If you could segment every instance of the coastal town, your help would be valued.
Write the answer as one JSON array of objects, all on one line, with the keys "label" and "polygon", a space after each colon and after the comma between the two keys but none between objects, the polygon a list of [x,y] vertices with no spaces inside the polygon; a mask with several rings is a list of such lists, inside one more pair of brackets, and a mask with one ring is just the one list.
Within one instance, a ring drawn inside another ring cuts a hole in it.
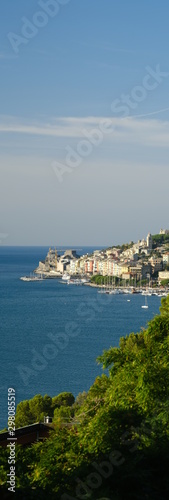
[{"label": "coastal town", "polygon": [[[126,244],[115,246],[100,250],[96,250],[91,254],[82,255],[82,256],[77,255],[76,250],[67,249],[61,256],[56,249],[50,248],[44,261],[40,261],[38,266],[33,273],[44,278],[55,278],[60,277],[63,281],[79,283],[89,283],[96,286],[107,283],[106,278],[109,278],[109,284],[119,284],[137,286],[137,284],[148,284],[149,286],[169,285],[169,229],[161,229],[159,233],[155,235],[148,233],[146,239],[139,240],[137,243],[131,242]],[[100,284],[98,278],[101,277]]]}]

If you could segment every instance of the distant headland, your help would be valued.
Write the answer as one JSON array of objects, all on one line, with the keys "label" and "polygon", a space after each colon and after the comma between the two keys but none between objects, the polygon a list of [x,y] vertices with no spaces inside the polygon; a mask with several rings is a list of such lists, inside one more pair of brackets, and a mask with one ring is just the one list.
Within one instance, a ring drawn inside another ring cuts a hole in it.
[{"label": "distant headland", "polygon": [[95,250],[92,254],[86,254],[81,256],[77,255],[76,250],[69,249],[62,253],[53,248],[49,248],[49,250],[44,261],[40,261],[38,266],[34,271],[36,278],[40,277],[47,278],[61,278],[67,282],[72,279],[80,280],[81,283],[89,281],[96,284],[101,284],[102,277],[106,284],[106,278],[109,277],[109,282],[116,284],[118,281],[130,285],[137,285],[138,282],[144,284],[169,285],[169,229],[161,229],[158,234],[153,235],[149,232],[146,238],[134,243],[133,241],[99,250]]}]

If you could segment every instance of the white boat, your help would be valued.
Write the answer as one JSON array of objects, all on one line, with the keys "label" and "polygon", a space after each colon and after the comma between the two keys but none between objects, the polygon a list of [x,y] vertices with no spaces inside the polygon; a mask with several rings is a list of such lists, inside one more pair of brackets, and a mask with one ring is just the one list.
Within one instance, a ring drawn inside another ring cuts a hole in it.
[{"label": "white boat", "polygon": [[168,294],[164,292],[156,294],[160,297],[167,297]]},{"label": "white boat", "polygon": [[119,294],[119,290],[117,289],[113,289],[108,292],[111,296],[113,294],[114,295]]},{"label": "white boat", "polygon": [[142,295],[151,296],[153,292],[153,290],[149,288],[147,288],[147,289],[142,291]]},{"label": "white boat", "polygon": [[70,279],[70,275],[69,275],[66,273],[64,273],[62,277],[62,280],[65,281],[69,281]]},{"label": "white boat", "polygon": [[145,304],[141,306],[143,309],[148,309],[147,296],[145,296]]},{"label": "white boat", "polygon": [[101,292],[98,293],[105,293],[111,295],[119,294],[119,292],[115,287],[115,279],[113,283],[113,277],[112,280],[112,284],[110,284],[110,277],[109,279],[109,287],[104,290]]},{"label": "white boat", "polygon": [[83,283],[84,282],[80,279],[77,278],[73,279],[67,280],[67,284],[70,285],[70,284],[77,285],[82,285]]},{"label": "white boat", "polygon": [[24,276],[20,278],[20,280],[25,281],[30,281],[28,282],[33,281],[41,281],[45,278],[41,277],[35,276],[30,277],[32,276]]}]

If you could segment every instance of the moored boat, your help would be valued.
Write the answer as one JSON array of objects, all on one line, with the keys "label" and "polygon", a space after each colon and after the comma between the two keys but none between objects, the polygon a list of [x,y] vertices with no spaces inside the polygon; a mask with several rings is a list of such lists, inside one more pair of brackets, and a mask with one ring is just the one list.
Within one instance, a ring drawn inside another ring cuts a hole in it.
[{"label": "moored boat", "polygon": [[28,282],[33,281],[42,281],[44,278],[41,276],[22,276],[24,277],[20,277],[20,280]]}]

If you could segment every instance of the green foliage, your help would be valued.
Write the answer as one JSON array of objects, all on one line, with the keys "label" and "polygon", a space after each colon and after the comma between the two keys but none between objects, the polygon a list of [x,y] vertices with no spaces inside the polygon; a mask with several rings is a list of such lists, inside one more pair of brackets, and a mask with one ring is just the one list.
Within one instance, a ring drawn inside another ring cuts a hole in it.
[{"label": "green foliage", "polygon": [[111,247],[108,248],[112,248],[113,250],[113,248],[120,249],[122,252],[126,250],[131,248],[134,244],[134,242],[132,241],[129,243],[124,243],[121,245],[115,245]]},{"label": "green foliage", "polygon": [[161,281],[161,285],[164,286],[169,285],[169,279],[165,279]]},{"label": "green foliage", "polygon": [[91,277],[90,281],[93,283],[100,284],[101,283],[101,279],[103,279],[101,275],[97,275],[95,276],[96,275],[92,276]]},{"label": "green foliage", "polygon": [[96,283],[94,284],[100,285],[107,284],[108,278],[109,277],[105,276],[104,277],[101,275],[96,275],[92,276],[90,280],[91,282],[92,283]]},{"label": "green foliage", "polygon": [[134,244],[133,241],[130,243],[123,243],[120,247],[122,252],[131,248],[133,245]]},{"label": "green foliage", "polygon": [[43,399],[43,412],[44,412],[46,416],[51,414],[52,402],[52,398],[46,394]]},{"label": "green foliage", "polygon": [[90,278],[91,283],[94,283],[98,285],[111,285],[111,286],[115,284],[115,285],[118,284],[118,286],[123,285],[124,285],[124,280],[121,279],[116,277],[109,276],[97,275],[95,275]]},{"label": "green foliage", "polygon": [[157,234],[152,236],[153,248],[157,248],[156,247],[168,242],[169,242],[169,234],[165,235],[166,234]]},{"label": "green foliage", "polygon": [[87,394],[84,390],[82,393],[79,393],[75,400],[75,402],[72,407],[75,413],[83,406],[87,398]]},{"label": "green foliage", "polygon": [[44,415],[46,415],[46,410],[50,410],[50,399],[52,404],[52,400],[48,395],[44,396],[44,399],[41,395],[37,395],[32,398],[32,399],[21,402],[17,405],[16,414],[16,418],[15,422],[16,424],[16,428],[32,424],[33,423],[43,420]]},{"label": "green foliage", "polygon": [[30,401],[26,400],[21,402],[17,405],[16,413],[16,417],[15,422],[16,428],[25,426],[30,424],[34,422],[35,421],[33,415],[32,416],[30,409],[29,402]]},{"label": "green foliage", "polygon": [[65,424],[71,422],[73,415],[74,417],[74,413],[73,409],[69,406],[61,406],[57,408],[55,408],[54,413],[53,422],[59,424]]},{"label": "green foliage", "polygon": [[21,402],[17,405],[16,414],[16,418],[15,422],[16,424],[16,428],[21,427],[32,424],[36,422],[43,421],[44,417],[48,415],[52,417],[54,413],[55,408],[59,408],[63,406],[72,406],[75,400],[74,396],[68,392],[64,392],[52,398],[48,395],[42,396],[40,394],[33,397],[32,399]]},{"label": "green foliage", "polygon": [[41,420],[42,416],[45,412],[44,411],[44,406],[46,406],[42,403],[44,403],[43,398],[41,395],[36,395],[36,396],[29,400],[29,406],[30,412],[34,420],[34,422],[39,421]]},{"label": "green foliage", "polygon": [[166,297],[161,299],[161,304],[160,311],[162,316],[167,315],[168,317],[169,313],[169,295]]},{"label": "green foliage", "polygon": [[52,398],[52,406],[54,409],[63,406],[72,406],[74,404],[75,400],[75,399],[72,393],[68,392],[62,392],[64,393],[60,393],[59,395]]}]

